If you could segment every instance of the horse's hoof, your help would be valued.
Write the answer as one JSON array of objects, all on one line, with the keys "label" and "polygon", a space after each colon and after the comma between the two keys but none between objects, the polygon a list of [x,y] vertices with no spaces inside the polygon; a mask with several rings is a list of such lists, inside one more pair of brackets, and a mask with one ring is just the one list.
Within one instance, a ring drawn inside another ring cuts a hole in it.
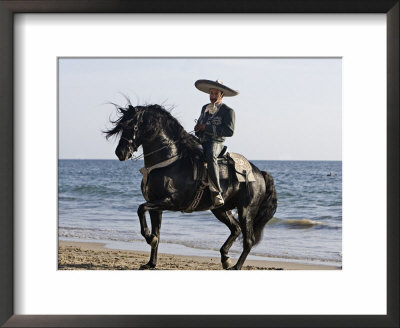
[{"label": "horse's hoof", "polygon": [[223,262],[222,261],[222,265],[223,269],[229,269],[232,265],[230,258],[229,258]]},{"label": "horse's hoof", "polygon": [[149,243],[152,249],[155,249],[158,245],[159,240],[157,236],[154,236],[150,243]]},{"label": "horse's hoof", "polygon": [[141,265],[139,269],[141,270],[145,270],[154,269],[155,267],[155,265],[153,264],[148,263],[144,265]]},{"label": "horse's hoof", "polygon": [[227,270],[239,270],[236,265],[233,266],[228,268]]}]

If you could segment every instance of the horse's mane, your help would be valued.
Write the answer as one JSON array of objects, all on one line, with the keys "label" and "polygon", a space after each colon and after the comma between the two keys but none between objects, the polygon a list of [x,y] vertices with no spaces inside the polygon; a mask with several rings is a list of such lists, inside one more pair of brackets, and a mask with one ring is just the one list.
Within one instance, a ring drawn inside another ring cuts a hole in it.
[{"label": "horse's mane", "polygon": [[143,119],[143,124],[149,125],[158,132],[164,131],[167,136],[174,142],[178,149],[178,152],[184,157],[201,156],[202,152],[199,140],[194,136],[190,134],[185,130],[177,119],[167,110],[162,105],[152,104],[154,105],[138,106],[134,107],[130,104],[126,109],[116,105],[117,110],[120,115],[115,121],[110,120],[114,126],[111,130],[104,131],[107,139],[112,136],[119,134],[122,130],[125,123],[134,118],[137,110],[144,110]]},{"label": "horse's mane", "polygon": [[116,108],[119,115],[117,119],[115,120],[111,120],[110,118],[110,122],[115,126],[109,130],[101,131],[106,134],[106,139],[108,139],[113,136],[116,136],[121,133],[123,128],[123,124],[133,118],[134,114],[134,111],[131,111],[131,105],[130,105],[126,108],[124,108],[116,104],[112,103]]}]

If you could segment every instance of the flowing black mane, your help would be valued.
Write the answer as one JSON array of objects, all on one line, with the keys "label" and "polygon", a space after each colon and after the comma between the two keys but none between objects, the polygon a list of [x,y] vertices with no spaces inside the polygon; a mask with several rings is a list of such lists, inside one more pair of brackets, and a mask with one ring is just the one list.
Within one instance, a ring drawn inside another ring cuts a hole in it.
[{"label": "flowing black mane", "polygon": [[154,104],[155,105],[139,106],[134,107],[131,105],[125,108],[116,105],[117,110],[120,115],[115,121],[109,120],[114,126],[111,130],[104,131],[107,139],[122,132],[123,128],[130,124],[133,124],[137,118],[137,114],[139,111],[143,111],[143,120],[139,127],[143,132],[154,131],[153,133],[160,133],[163,131],[178,148],[179,153],[183,156],[201,156],[202,152],[199,140],[194,136],[188,133],[174,116],[170,112],[160,105]]}]

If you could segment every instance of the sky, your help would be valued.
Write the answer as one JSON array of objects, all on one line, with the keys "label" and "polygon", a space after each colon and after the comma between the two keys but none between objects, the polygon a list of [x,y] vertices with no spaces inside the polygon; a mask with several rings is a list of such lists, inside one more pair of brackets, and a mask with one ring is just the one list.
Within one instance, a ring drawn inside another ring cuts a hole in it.
[{"label": "sky", "polygon": [[[239,153],[251,160],[342,160],[342,62],[340,58],[59,58],[58,65],[58,128],[59,159],[117,159],[114,153],[118,139],[106,140],[102,131],[112,126],[109,120],[118,117],[113,103],[124,106],[128,103],[125,96],[129,98],[133,105],[160,104],[168,109],[173,108],[171,112],[188,132],[192,131],[202,106],[210,101],[208,95],[196,89],[193,84],[199,79],[220,80],[229,87],[240,92],[236,97],[224,97],[222,101],[235,110],[236,120],[234,135],[225,141],[229,151]],[[137,155],[141,153],[140,147]]]}]

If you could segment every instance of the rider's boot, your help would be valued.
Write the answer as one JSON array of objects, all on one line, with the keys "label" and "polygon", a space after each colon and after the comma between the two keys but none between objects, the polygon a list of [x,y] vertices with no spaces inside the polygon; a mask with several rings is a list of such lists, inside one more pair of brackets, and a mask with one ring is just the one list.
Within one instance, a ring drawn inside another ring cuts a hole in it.
[{"label": "rider's boot", "polygon": [[214,193],[213,198],[213,207],[216,208],[221,206],[224,205],[224,200],[221,194],[221,193],[217,192],[219,193]]}]

